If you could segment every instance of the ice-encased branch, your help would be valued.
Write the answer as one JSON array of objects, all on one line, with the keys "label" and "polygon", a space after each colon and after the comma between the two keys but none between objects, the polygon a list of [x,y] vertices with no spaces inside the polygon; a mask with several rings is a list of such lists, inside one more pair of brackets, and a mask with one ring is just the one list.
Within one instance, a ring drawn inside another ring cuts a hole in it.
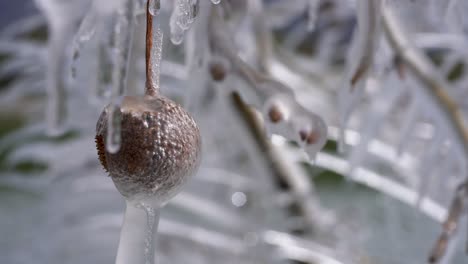
[{"label": "ice-encased branch", "polygon": [[[455,102],[447,92],[447,83],[427,57],[419,50],[414,46],[401,26],[397,17],[389,6],[385,5],[382,8],[383,25],[387,37],[392,47],[400,57],[422,83],[423,92],[437,105],[439,106],[441,111],[452,134],[457,146],[461,146],[460,151],[466,160],[468,157],[468,133],[464,124],[464,118],[461,111]],[[451,228],[456,228],[459,220],[459,214],[453,211],[458,209],[457,205],[452,207],[445,223],[452,223],[449,225],[445,224],[443,233],[438,241],[430,258],[430,262],[434,263],[438,261],[445,253],[446,244],[454,232]],[[467,189],[463,192],[467,196],[468,184],[466,183],[460,187]],[[458,190],[456,196],[460,195]]]},{"label": "ice-encased branch", "polygon": [[[245,102],[252,105],[262,112],[266,125],[267,130],[272,134],[278,134],[295,141],[304,149],[311,159],[314,159],[317,152],[324,146],[327,136],[327,127],[322,118],[306,109],[298,103],[294,96],[292,89],[268,76],[257,71],[247,64],[238,56],[232,40],[229,36],[227,24],[221,19],[219,12],[223,10],[219,8],[213,8],[209,25],[209,35],[211,48],[214,54],[218,54],[226,59],[231,64],[233,72],[248,83],[251,91],[245,91],[241,87],[237,87],[240,94]],[[253,96],[246,95],[253,91]]]}]

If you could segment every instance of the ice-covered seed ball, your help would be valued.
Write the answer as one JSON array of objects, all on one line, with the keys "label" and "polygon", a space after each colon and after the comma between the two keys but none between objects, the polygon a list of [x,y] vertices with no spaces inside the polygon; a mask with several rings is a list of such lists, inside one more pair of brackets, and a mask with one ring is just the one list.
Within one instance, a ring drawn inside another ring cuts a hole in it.
[{"label": "ice-covered seed ball", "polygon": [[171,100],[159,95],[154,96],[126,96],[121,105],[121,143],[120,150],[114,154],[106,151],[106,142],[109,106],[104,109],[97,123],[96,140],[99,158],[103,166],[109,173],[116,187],[123,196],[132,201],[152,200],[164,204],[179,192],[181,188],[191,175],[195,173],[200,163],[201,157],[201,139],[198,127],[192,117],[179,105]]}]

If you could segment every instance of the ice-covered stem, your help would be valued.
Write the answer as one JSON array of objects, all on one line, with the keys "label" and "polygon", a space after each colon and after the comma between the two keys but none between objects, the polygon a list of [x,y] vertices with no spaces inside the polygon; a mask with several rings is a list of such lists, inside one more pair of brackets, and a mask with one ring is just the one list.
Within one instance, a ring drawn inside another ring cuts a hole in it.
[{"label": "ice-covered stem", "polygon": [[132,263],[137,264],[155,264],[155,259],[156,244],[155,242],[159,220],[159,208],[153,208],[142,204],[138,205],[135,205],[127,201],[123,224],[121,231],[120,238],[116,260],[115,264],[128,264]]},{"label": "ice-covered stem", "polygon": [[147,20],[146,43],[146,89],[145,94],[149,96],[155,96],[159,93],[160,87],[160,72],[162,53],[163,38],[163,34],[159,26],[153,31],[153,16],[156,16],[158,13],[159,4],[159,0],[154,1],[148,0],[147,5]]},{"label": "ice-covered stem", "polygon": [[240,86],[237,90],[241,95],[246,103],[251,104],[262,112],[268,132],[281,135],[290,140],[296,141],[305,151],[311,159],[314,159],[316,154],[325,144],[327,135],[327,128],[325,123],[322,118],[306,109],[298,103],[294,96],[292,89],[268,76],[257,71],[239,58],[232,44],[233,42],[226,31],[227,27],[219,14],[221,8],[213,8],[209,24],[209,35],[211,47],[215,54],[219,54],[230,62],[234,71],[243,79],[247,82],[255,95],[251,97],[247,96],[248,92],[244,91]]},{"label": "ice-covered stem", "polygon": [[[453,99],[449,96],[447,87],[448,85],[432,63],[421,51],[416,48],[407,36],[399,22],[397,17],[389,6],[385,5],[382,8],[383,25],[387,37],[392,47],[408,67],[423,84],[420,86],[425,94],[438,106],[447,121],[446,124],[452,132],[454,141],[458,144],[453,145],[461,147],[461,152],[465,158],[468,158],[468,132],[464,125],[464,118],[462,113]],[[468,196],[468,184],[464,184],[461,188],[465,188],[464,194]],[[443,252],[439,254],[443,255]]]},{"label": "ice-covered stem", "polygon": [[[153,47],[154,43],[153,44],[154,37],[153,39],[154,34],[153,29],[153,16],[151,12],[150,12],[152,1],[148,0],[147,2],[146,15],[147,19],[146,28],[146,58],[145,56],[146,62],[146,95],[150,95],[155,96],[159,91],[159,70],[160,62],[153,62],[152,60],[159,58],[153,58],[153,51],[155,47]],[[157,74],[153,74],[155,70],[157,71]],[[156,70],[152,67],[158,68]],[[154,78],[152,77],[156,77],[156,81]]]},{"label": "ice-covered stem", "polygon": [[234,92],[231,95],[232,106],[243,122],[247,130],[254,140],[256,146],[263,155],[258,155],[274,177],[277,177],[278,181],[285,185],[288,190],[293,196],[305,223],[304,227],[304,231],[308,232],[323,228],[326,225],[331,223],[325,223],[319,215],[323,210],[320,206],[319,199],[314,194],[314,190],[313,185],[303,173],[297,173],[297,169],[291,169],[297,165],[292,164],[283,156],[284,154],[277,150],[268,139],[264,136],[264,127],[260,120],[253,110],[246,104],[238,93]]},{"label": "ice-covered stem", "polygon": [[464,125],[464,118],[461,111],[453,99],[449,96],[447,86],[448,85],[432,63],[423,53],[414,46],[407,36],[394,13],[389,6],[382,7],[383,23],[386,35],[392,47],[395,51],[416,76],[424,85],[421,86],[423,90],[440,108],[444,117],[448,120],[447,124],[450,128],[458,145],[462,148],[461,150],[465,157],[468,157],[468,132]]},{"label": "ice-covered stem", "polygon": [[458,187],[455,193],[455,197],[453,199],[446,219],[443,224],[442,232],[439,237],[434,247],[431,252],[429,259],[429,263],[438,263],[440,259],[444,256],[449,242],[454,235],[458,229],[460,219],[466,208],[466,198],[468,194],[467,190],[468,186],[468,182],[466,182]]},{"label": "ice-covered stem", "polygon": [[358,35],[356,40],[359,44],[357,47],[361,50],[357,53],[360,54],[359,62],[356,69],[354,69],[350,81],[352,90],[355,86],[355,85],[362,77],[366,75],[372,64],[378,37],[379,21],[380,11],[379,13],[380,0],[365,0],[357,2],[358,8]]}]

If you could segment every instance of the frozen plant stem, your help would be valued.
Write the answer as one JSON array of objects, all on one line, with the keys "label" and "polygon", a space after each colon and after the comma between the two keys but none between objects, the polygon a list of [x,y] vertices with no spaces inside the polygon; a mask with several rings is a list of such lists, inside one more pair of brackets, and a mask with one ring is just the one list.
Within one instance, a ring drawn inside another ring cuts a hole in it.
[{"label": "frozen plant stem", "polygon": [[146,43],[146,90],[145,94],[150,96],[154,96],[159,93],[160,85],[160,72],[162,52],[163,34],[158,26],[154,33],[153,26],[153,14],[157,14],[157,12],[151,11],[155,9],[153,1],[148,1],[147,8],[147,20]]},{"label": "frozen plant stem", "polygon": [[458,229],[460,219],[466,205],[464,201],[467,195],[466,189],[468,186],[468,182],[459,186],[456,191],[455,196],[452,202],[446,219],[443,224],[442,232],[430,255],[429,260],[430,263],[437,263],[444,255],[447,249],[450,239],[452,239],[454,235]]},{"label": "frozen plant stem", "polygon": [[159,208],[155,208],[144,204],[139,204],[135,205],[127,200],[123,224],[121,232],[117,256],[116,260],[116,264],[155,264],[155,257],[154,253],[156,249],[155,241],[156,237],[159,220]]},{"label": "frozen plant stem", "polygon": [[358,39],[359,47],[361,47],[359,54],[362,54],[358,65],[351,78],[351,89],[354,89],[356,83],[365,75],[366,75],[373,61],[376,43],[378,39],[379,8],[380,4],[380,0],[365,0],[358,2],[358,21],[359,31]]},{"label": "frozen plant stem", "polygon": [[[423,90],[434,103],[440,107],[442,113],[447,121],[446,123],[454,137],[457,146],[461,146],[461,151],[466,160],[468,157],[468,132],[464,125],[464,117],[454,101],[447,92],[447,85],[443,78],[435,68],[427,57],[413,45],[399,23],[398,19],[389,6],[383,5],[382,12],[383,23],[386,35],[392,47],[405,63],[420,80],[424,85],[420,86],[425,89]],[[433,251],[430,260],[433,264],[445,254],[445,245],[450,236],[447,236],[447,226],[451,227],[452,225],[444,225],[444,231],[435,248],[438,252],[436,255]],[[455,195],[454,202],[460,194],[460,192],[464,194],[466,200],[468,193],[468,183],[466,182],[459,187]],[[454,206],[451,207],[446,223],[453,223]],[[455,223],[458,223],[460,217],[457,217]],[[468,238],[467,240],[467,250],[468,248]],[[463,207],[460,211],[463,212]]]},{"label": "frozen plant stem", "polygon": [[[250,92],[243,90],[240,86],[238,91],[245,102],[253,106],[262,112],[266,125],[267,131],[271,134],[278,134],[288,139],[296,141],[304,150],[312,161],[315,157],[317,152],[325,145],[327,134],[327,126],[321,117],[309,111],[299,104],[295,98],[293,90],[270,77],[257,71],[239,58],[230,38],[227,32],[228,28],[218,12],[223,10],[220,8],[213,8],[209,24],[209,32],[210,44],[213,52],[228,60],[234,71],[241,78],[247,82],[252,89]],[[253,92],[254,96],[247,96]]]}]

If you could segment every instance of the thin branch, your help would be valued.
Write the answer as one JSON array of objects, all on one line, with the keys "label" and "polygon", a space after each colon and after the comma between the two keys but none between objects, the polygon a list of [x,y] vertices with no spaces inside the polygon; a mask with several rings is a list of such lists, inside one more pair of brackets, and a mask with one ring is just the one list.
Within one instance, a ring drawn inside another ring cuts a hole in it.
[{"label": "thin branch", "polygon": [[[281,83],[271,78],[270,77],[255,70],[241,59],[238,57],[236,50],[233,46],[233,42],[226,33],[227,26],[219,14],[223,11],[220,7],[213,7],[209,25],[209,35],[211,48],[229,60],[233,67],[232,67],[239,75],[243,79],[250,84],[257,94],[258,94],[263,98],[275,91],[266,90],[269,88],[275,88],[284,93],[292,93],[292,90]],[[268,82],[273,85],[265,86],[258,85],[259,84]]]},{"label": "thin branch", "polygon": [[[456,140],[462,148],[462,152],[465,158],[468,158],[468,131],[465,127],[462,113],[455,102],[447,92],[447,84],[428,58],[419,50],[410,41],[399,22],[398,18],[393,12],[390,7],[383,5],[382,10],[383,24],[388,39],[391,45],[397,54],[420,80],[423,84],[423,90],[440,108],[447,121],[447,124],[451,130]],[[460,203],[460,192],[464,195],[468,195],[468,181],[458,188],[447,218],[443,227],[443,232],[435,246],[429,261],[433,263],[437,262],[445,253],[448,241],[455,231],[458,225],[459,220],[465,206]]]},{"label": "thin branch", "polygon": [[151,86],[153,82],[152,75],[152,65],[150,59],[151,61],[151,51],[153,47],[153,16],[150,12],[150,0],[148,0],[147,3],[146,14],[147,18],[146,29],[146,58],[145,56],[146,62],[146,92],[148,95],[151,91],[155,92],[153,88],[149,86]]},{"label": "thin branch", "polygon": [[468,187],[468,182],[463,183],[465,184],[460,185],[457,189],[449,210],[448,215],[446,219],[443,224],[443,229],[435,245],[430,254],[429,261],[431,263],[436,263],[442,258],[445,253],[449,243],[449,240],[453,237],[456,232],[458,228],[460,218],[464,211],[464,207],[466,207],[465,200],[468,193],[465,191]]},{"label": "thin branch", "polygon": [[351,90],[353,90],[357,82],[368,73],[369,69],[373,63],[376,43],[376,35],[378,35],[379,29],[379,18],[380,14],[379,12],[380,0],[365,0],[358,2],[358,41],[363,45],[358,45],[362,48],[360,52],[362,55],[359,59],[359,63],[356,69],[352,75],[350,81],[351,86]]},{"label": "thin branch", "polygon": [[291,192],[300,211],[300,213],[305,220],[304,231],[309,232],[314,231],[314,228],[322,226],[319,213],[322,209],[318,210],[319,205],[313,200],[318,198],[313,196],[313,184],[307,177],[303,177],[300,173],[292,173],[291,168],[296,164],[290,164],[272,144],[265,136],[264,127],[261,121],[255,113],[253,109],[248,106],[235,91],[231,97],[233,107],[241,118],[250,134],[257,144],[258,149],[265,155],[260,155],[266,164],[266,167],[270,169],[273,176],[287,187],[288,191]]}]

